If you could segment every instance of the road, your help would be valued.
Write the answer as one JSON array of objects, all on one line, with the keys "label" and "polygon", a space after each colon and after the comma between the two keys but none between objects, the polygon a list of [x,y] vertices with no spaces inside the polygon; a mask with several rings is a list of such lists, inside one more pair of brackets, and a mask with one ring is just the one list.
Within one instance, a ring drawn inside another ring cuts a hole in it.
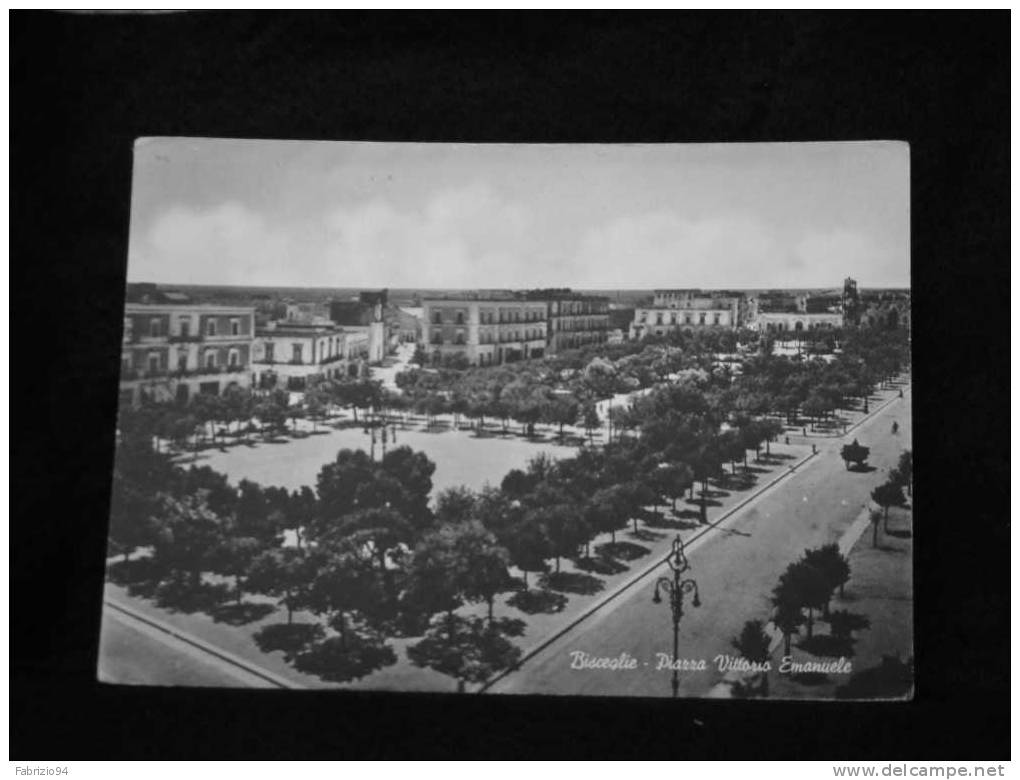
[{"label": "road", "polygon": [[[885,480],[903,450],[911,447],[910,390],[904,399],[896,399],[845,438],[818,438],[819,454],[786,480],[766,492],[724,523],[721,530],[709,532],[691,544],[687,551],[691,567],[687,575],[698,580],[702,607],[694,609],[688,601],[680,628],[679,659],[704,660],[707,669],[680,671],[680,696],[704,696],[724,677],[713,662],[717,654],[736,654],[729,642],[749,619],[767,620],[770,612],[769,596],[782,571],[807,548],[837,541],[869,501],[871,490]],[[672,655],[672,627],[668,603],[652,603],[653,578],[668,572],[665,565],[525,662],[521,668],[490,686],[489,693],[515,693],[656,696],[671,696],[671,669],[657,669],[659,654]],[[838,451],[844,442],[854,438],[871,447],[869,463],[876,470],[866,473],[847,471]],[[637,662],[634,669],[571,669],[576,652],[599,658],[616,658],[625,652]],[[899,434],[890,433],[893,420],[899,422]]]},{"label": "road", "polygon": [[101,682],[132,685],[157,685],[203,687],[275,687],[265,680],[116,610],[104,606],[102,618],[98,676]]}]

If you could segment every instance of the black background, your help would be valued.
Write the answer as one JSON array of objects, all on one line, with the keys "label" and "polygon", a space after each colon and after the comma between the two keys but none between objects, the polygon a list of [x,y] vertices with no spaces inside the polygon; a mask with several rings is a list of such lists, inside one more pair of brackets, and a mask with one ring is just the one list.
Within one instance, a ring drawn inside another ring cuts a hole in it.
[{"label": "black background", "polygon": [[[1009,13],[445,14],[73,14],[13,12],[11,22],[11,512],[11,758],[101,759],[429,757],[918,758],[1000,759],[1009,756],[1009,674],[1008,378],[1009,246]],[[898,139],[911,142],[916,517],[917,694],[912,703],[711,702],[137,689],[99,686],[95,677],[129,217],[132,142],[145,135],[377,140],[603,142],[758,141]]]}]

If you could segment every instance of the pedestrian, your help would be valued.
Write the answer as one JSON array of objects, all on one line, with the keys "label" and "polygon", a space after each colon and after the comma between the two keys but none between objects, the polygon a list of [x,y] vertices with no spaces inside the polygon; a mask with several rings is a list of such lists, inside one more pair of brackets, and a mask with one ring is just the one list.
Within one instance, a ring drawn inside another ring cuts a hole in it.
[{"label": "pedestrian", "polygon": [[789,445],[790,441],[789,440],[789,435],[785,436],[785,444],[788,445]]},{"label": "pedestrian", "polygon": [[901,399],[905,396],[903,396],[903,391],[901,388],[898,393],[900,399]]},{"label": "pedestrian", "polygon": [[813,454],[816,454],[817,452],[817,448],[816,444],[813,443],[812,446],[812,450]]},{"label": "pedestrian", "polygon": [[806,427],[802,427],[802,435],[806,437]]}]

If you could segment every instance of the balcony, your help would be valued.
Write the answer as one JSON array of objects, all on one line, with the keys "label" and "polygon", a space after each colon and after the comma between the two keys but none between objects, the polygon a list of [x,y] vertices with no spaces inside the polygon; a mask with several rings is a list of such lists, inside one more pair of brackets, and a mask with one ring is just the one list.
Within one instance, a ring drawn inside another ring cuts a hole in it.
[{"label": "balcony", "polygon": [[241,374],[248,370],[248,366],[238,365],[225,366],[205,367],[182,369],[178,368],[174,369],[122,368],[120,375],[121,381],[145,380],[150,379],[174,379],[204,376]]},{"label": "balcony", "polygon": [[199,334],[176,334],[168,336],[168,343],[196,343],[202,341],[202,336]]}]

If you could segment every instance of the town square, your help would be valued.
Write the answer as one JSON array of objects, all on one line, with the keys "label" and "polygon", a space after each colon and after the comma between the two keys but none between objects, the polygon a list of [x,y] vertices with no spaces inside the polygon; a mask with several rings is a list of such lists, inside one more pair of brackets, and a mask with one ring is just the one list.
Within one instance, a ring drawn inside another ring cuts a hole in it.
[{"label": "town square", "polygon": [[[125,300],[117,435],[98,676],[104,682],[141,685],[698,698],[903,699],[913,692],[911,314],[906,235],[906,148],[896,144],[756,145],[611,149],[299,144],[142,139],[136,147],[137,196]],[[329,277],[297,250],[317,257],[312,238],[293,240],[252,209],[285,215],[323,183],[300,175],[336,154],[330,187],[351,187],[349,200],[325,215]],[[292,196],[228,194],[193,172],[213,156],[243,184],[258,167],[257,150],[293,165]],[[713,212],[698,225],[663,215],[708,191],[722,204],[737,197],[728,182],[755,162],[781,181],[741,195],[743,210]],[[530,188],[563,209],[562,220],[512,197]],[[805,172],[835,176],[830,214]],[[776,205],[766,194],[784,186],[792,205]],[[572,173],[553,182],[547,168],[568,163]],[[619,216],[609,227],[591,219],[600,209]],[[695,177],[682,183],[665,173],[668,164]],[[389,170],[412,184],[379,185]],[[564,266],[550,265],[547,255],[563,246]],[[164,194],[191,192],[187,207]],[[186,173],[155,165],[170,158]]]}]

